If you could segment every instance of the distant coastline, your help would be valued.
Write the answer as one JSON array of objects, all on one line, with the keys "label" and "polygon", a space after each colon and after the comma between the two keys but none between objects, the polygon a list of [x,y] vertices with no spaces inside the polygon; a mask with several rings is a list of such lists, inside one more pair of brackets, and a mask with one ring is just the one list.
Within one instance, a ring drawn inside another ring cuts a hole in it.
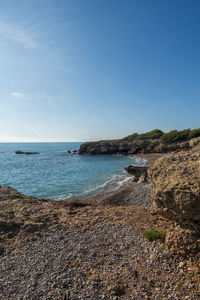
[{"label": "distant coastline", "polygon": [[134,155],[140,153],[165,153],[183,150],[188,150],[192,148],[199,143],[200,139],[200,129],[196,129],[192,130],[188,129],[181,131],[173,130],[167,133],[164,133],[156,128],[155,130],[142,134],[133,133],[133,134],[118,140],[104,140],[91,142],[87,142],[80,145],[79,154],[89,154],[93,155],[102,154],[113,154]]}]

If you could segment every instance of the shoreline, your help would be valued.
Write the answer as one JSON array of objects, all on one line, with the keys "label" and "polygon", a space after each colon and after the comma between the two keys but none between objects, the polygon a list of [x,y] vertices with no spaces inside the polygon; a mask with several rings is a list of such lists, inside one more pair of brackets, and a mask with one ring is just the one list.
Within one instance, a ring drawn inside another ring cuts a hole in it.
[{"label": "shoreline", "polygon": [[[115,189],[109,190],[103,190],[92,194],[79,196],[78,199],[82,201],[92,201],[90,202],[105,204],[117,206],[139,206],[148,209],[153,209],[153,205],[150,198],[151,190],[149,183],[138,183],[133,181],[134,176],[132,175],[128,181],[123,183],[123,184]],[[131,158],[140,159],[144,160],[145,166],[149,166],[153,164],[153,162],[161,157],[171,155],[171,153],[156,153],[154,154],[141,154],[130,156]]]},{"label": "shoreline", "polygon": [[146,162],[146,166],[150,166],[158,159],[164,156],[169,156],[173,154],[173,152],[169,152],[167,153],[140,153],[136,155],[133,155],[133,157],[140,158],[144,159]]}]

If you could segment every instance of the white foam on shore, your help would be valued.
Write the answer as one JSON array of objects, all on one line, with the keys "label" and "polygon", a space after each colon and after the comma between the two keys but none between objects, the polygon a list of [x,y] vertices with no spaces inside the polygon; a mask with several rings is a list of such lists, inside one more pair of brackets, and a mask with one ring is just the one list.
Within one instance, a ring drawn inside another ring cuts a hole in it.
[{"label": "white foam on shore", "polygon": [[114,174],[110,179],[106,181],[102,184],[92,188],[86,190],[80,195],[78,196],[85,196],[95,194],[102,191],[111,190],[116,190],[124,184],[128,182],[134,178],[130,175],[126,174],[126,171],[124,171],[123,174]]},{"label": "white foam on shore", "polygon": [[[84,196],[95,194],[102,191],[111,190],[116,190],[133,179],[133,176],[129,174],[128,174],[124,169],[122,174],[113,174],[110,179],[106,181],[102,184],[92,188],[86,190],[82,193],[79,195],[77,195],[77,197],[79,196],[83,197]],[[134,161],[133,165],[144,166],[146,165],[147,160],[143,158],[131,156],[128,157],[134,160]]]},{"label": "white foam on shore", "polygon": [[[114,191],[118,189],[123,185],[127,183],[133,179],[133,176],[129,174],[124,170],[123,171],[121,174],[113,174],[110,179],[101,184],[90,188],[86,190],[80,194],[76,194],[68,193],[70,194],[60,195],[60,196],[55,199],[57,200],[61,200],[71,198],[80,198],[95,194],[99,192],[108,191]],[[130,158],[134,160],[134,161],[133,165],[140,166],[145,166],[147,161],[146,159],[138,157],[130,156],[129,155]]]},{"label": "white foam on shore", "polygon": [[128,156],[139,164],[135,164],[141,166],[145,166],[147,162],[147,159],[138,157],[130,156]]}]

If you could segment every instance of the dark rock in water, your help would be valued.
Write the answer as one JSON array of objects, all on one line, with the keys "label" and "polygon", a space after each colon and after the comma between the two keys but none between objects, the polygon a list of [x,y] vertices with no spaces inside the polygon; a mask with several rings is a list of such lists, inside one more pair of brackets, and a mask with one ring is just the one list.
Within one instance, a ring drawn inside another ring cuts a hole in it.
[{"label": "dark rock in water", "polygon": [[23,154],[27,155],[40,154],[39,152],[27,152],[19,151],[15,151],[15,154]]},{"label": "dark rock in water", "polygon": [[136,182],[147,182],[147,173],[148,167],[144,166],[135,166],[129,165],[129,166],[124,169],[130,174],[135,176],[134,180]]},{"label": "dark rock in water", "polygon": [[74,150],[72,151],[68,150],[67,153],[73,155],[78,153],[78,150]]}]

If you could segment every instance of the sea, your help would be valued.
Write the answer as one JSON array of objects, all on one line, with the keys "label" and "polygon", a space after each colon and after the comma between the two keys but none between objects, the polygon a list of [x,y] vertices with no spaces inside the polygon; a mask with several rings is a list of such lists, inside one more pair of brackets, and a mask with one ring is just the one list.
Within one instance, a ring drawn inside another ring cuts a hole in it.
[{"label": "sea", "polygon": [[[123,169],[129,165],[142,165],[145,161],[131,157],[119,155],[81,155],[68,153],[68,151],[78,150],[82,143],[71,143],[67,142],[65,143],[0,143],[0,185],[7,185],[13,187],[23,194],[35,196],[39,198],[47,198],[60,200],[73,197],[85,196],[105,190],[113,190],[118,188],[124,183],[133,178]],[[15,154],[14,151],[33,152],[39,152],[40,154],[31,155]]]}]

